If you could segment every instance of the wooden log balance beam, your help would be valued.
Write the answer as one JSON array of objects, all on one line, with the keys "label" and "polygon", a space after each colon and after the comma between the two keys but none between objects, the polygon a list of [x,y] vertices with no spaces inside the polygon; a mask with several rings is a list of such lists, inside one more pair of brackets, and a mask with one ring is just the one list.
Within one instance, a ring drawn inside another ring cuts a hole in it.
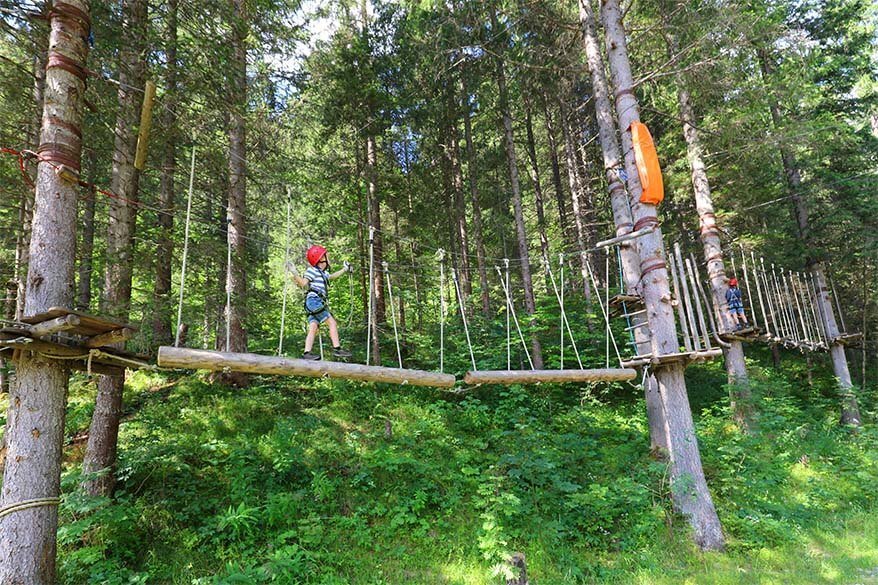
[{"label": "wooden log balance beam", "polygon": [[464,378],[466,384],[506,384],[563,383],[586,382],[602,382],[634,380],[637,376],[636,369],[618,368],[616,369],[523,370],[500,370],[468,371]]},{"label": "wooden log balance beam", "polygon": [[258,374],[337,378],[362,381],[445,388],[452,388],[456,381],[453,375],[436,372],[408,369],[403,369],[338,362],[316,361],[243,353],[234,353],[163,346],[159,348],[157,362],[159,367],[219,371],[229,370],[239,372]]}]

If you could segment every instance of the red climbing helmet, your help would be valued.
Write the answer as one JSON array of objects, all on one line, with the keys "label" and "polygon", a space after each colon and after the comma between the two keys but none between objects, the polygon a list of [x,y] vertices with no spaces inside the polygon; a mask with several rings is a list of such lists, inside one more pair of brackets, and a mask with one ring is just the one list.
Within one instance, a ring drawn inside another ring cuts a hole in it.
[{"label": "red climbing helmet", "polygon": [[308,263],[312,266],[316,266],[320,259],[326,254],[327,250],[323,247],[318,245],[315,245],[310,247],[307,251],[306,256]]},{"label": "red climbing helmet", "polygon": [[736,278],[735,277],[731,277],[729,280],[729,286],[737,286],[738,282]]}]

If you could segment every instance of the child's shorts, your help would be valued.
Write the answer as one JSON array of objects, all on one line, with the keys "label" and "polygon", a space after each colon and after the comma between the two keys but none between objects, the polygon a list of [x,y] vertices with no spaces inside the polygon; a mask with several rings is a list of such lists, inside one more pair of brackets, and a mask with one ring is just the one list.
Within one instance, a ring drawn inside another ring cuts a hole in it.
[{"label": "child's shorts", "polygon": [[736,314],[739,315],[744,315],[744,310],[743,306],[730,306],[729,309],[730,313],[734,315]]},{"label": "child's shorts", "polygon": [[321,306],[325,306],[324,301],[315,295],[308,295],[305,300],[305,305],[308,311],[307,318],[308,323],[315,322],[321,324],[327,320],[331,315],[328,309],[325,308],[315,314],[311,312],[319,310]]}]

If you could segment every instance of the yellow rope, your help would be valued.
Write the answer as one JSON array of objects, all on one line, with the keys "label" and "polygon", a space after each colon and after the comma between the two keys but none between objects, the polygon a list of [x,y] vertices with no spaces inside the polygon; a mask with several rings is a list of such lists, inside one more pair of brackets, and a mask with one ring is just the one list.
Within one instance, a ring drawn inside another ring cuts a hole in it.
[{"label": "yellow rope", "polygon": [[10,505],[0,509],[0,519],[14,512],[36,507],[47,506],[55,506],[60,504],[60,497],[49,497],[45,498],[27,500]]}]

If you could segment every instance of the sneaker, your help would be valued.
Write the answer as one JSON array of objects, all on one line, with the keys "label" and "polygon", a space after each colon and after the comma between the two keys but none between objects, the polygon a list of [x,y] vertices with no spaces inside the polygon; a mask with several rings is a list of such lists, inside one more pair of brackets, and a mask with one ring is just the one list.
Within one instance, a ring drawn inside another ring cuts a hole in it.
[{"label": "sneaker", "polygon": [[736,325],[735,330],[736,331],[741,331],[739,330],[743,329],[743,325],[741,325],[740,323]]},{"label": "sneaker", "polygon": [[321,359],[320,355],[312,352],[304,352],[302,356],[302,359],[312,361],[318,361]]},{"label": "sneaker", "polygon": [[338,348],[333,348],[332,353],[333,357],[343,358],[347,358],[352,356],[351,352],[340,347],[336,347]]}]

